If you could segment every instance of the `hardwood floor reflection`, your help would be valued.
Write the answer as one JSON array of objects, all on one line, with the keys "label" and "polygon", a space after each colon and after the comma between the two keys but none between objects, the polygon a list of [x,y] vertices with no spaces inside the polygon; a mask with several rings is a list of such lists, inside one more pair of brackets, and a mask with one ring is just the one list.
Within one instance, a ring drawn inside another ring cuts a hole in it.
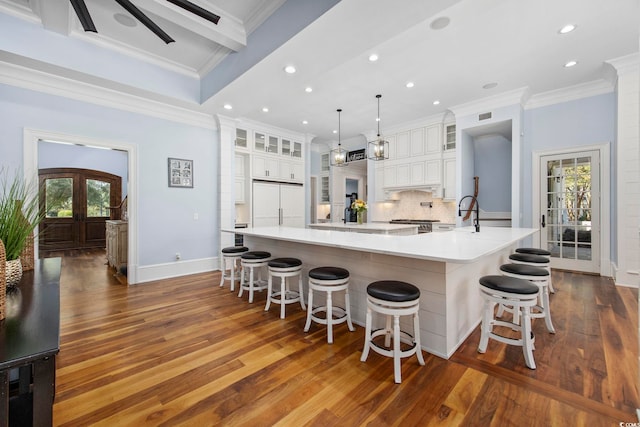
[{"label": "hardwood floor reflection", "polygon": [[265,313],[263,293],[252,305],[219,285],[219,273],[207,273],[131,286],[122,285],[107,267],[104,252],[86,251],[64,255],[61,283],[61,350],[58,358],[54,421],[56,426],[225,425],[334,425],[347,426],[370,425],[444,425],[449,426],[560,425],[617,426],[621,422],[636,422],[638,365],[638,313],[636,289],[617,288],[606,278],[553,271],[555,293],[550,300],[557,334],[548,334],[541,318],[534,323],[537,371],[526,369],[521,350],[491,341],[486,354],[478,354],[479,328],[471,335],[449,361],[425,353],[426,366],[420,367],[414,357],[403,361],[402,385],[393,384],[393,361],[371,352],[366,364],[360,362],[364,330],[360,326],[351,334],[343,323],[334,330],[334,345],[327,345],[325,329],[314,324],[307,335],[302,331],[306,314],[296,305],[287,306],[287,318],[281,321],[278,308]]}]

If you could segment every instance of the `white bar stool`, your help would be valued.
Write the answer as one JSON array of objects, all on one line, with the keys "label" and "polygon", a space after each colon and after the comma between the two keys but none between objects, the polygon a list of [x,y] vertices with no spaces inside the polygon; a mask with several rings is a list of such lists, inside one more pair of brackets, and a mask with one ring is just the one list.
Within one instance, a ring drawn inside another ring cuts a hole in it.
[{"label": "white bar stool", "polygon": [[[349,274],[348,270],[338,267],[318,267],[309,271],[308,276],[308,305],[306,323],[304,328],[304,332],[309,332],[312,320],[320,324],[327,325],[327,340],[329,344],[333,343],[333,326],[342,323],[346,321],[350,331],[354,331],[350,313],[350,304],[348,288],[349,284]],[[326,301],[325,305],[313,308],[313,299],[314,291],[322,292],[326,292]],[[333,300],[332,293],[340,291],[344,291],[344,308],[333,305]],[[325,312],[325,318],[319,317],[315,314]]]},{"label": "white bar stool", "polygon": [[[551,293],[555,293],[551,280],[550,256],[538,255],[530,253],[519,253],[516,248],[516,253],[510,255],[509,260],[514,263],[534,266],[535,267],[546,268],[549,272],[549,289]],[[531,250],[536,248],[520,248],[520,250],[525,249]]]},{"label": "white bar stool", "polygon": [[230,291],[235,291],[235,282],[240,280],[240,274],[236,278],[236,272],[240,273],[239,266],[237,262],[243,253],[249,251],[248,247],[240,246],[234,246],[230,247],[226,247],[221,250],[222,258],[220,287],[224,287],[224,280],[230,280]]},{"label": "white bar stool", "polygon": [[[534,307],[534,311],[531,312],[531,318],[544,318],[547,329],[551,333],[556,333],[552,323],[551,316],[549,298],[549,273],[545,268],[535,267],[523,264],[505,264],[500,266],[501,274],[508,277],[513,277],[523,279],[533,283],[539,287],[539,304]],[[507,307],[501,304],[498,309],[497,316],[502,316],[504,310],[514,313],[514,323],[518,324],[518,320],[519,311],[514,311],[511,307]]]},{"label": "white bar stool", "polygon": [[[533,255],[542,256],[546,258],[550,261],[551,255],[550,251],[538,248],[517,248],[515,251],[516,253]],[[552,282],[551,273],[549,276],[549,290],[551,293],[555,293]]]},{"label": "white bar stool", "polygon": [[[418,316],[420,291],[415,285],[399,281],[386,280],[370,283],[367,288],[367,304],[366,325],[364,346],[360,362],[365,362],[371,349],[384,356],[394,358],[394,380],[397,384],[401,383],[401,358],[405,358],[415,354],[420,365],[425,365],[420,344],[420,329]],[[386,319],[386,326],[382,329],[372,330],[373,312],[385,315]],[[400,329],[400,316],[412,316],[413,322],[413,335]],[[376,343],[374,339],[380,336],[384,336],[384,348]],[[409,349],[401,350],[401,342],[410,345]],[[391,347],[391,338],[393,338],[393,347]],[[390,324],[393,318],[393,326]]]},{"label": "white bar stool", "polygon": [[[264,311],[268,311],[272,302],[280,305],[280,318],[285,319],[285,308],[287,304],[299,302],[303,310],[306,310],[304,301],[302,295],[302,261],[296,258],[278,258],[268,261],[268,267],[269,273],[268,282],[267,299]],[[291,290],[286,278],[298,276],[298,291]],[[273,292],[273,277],[280,277],[280,292]]]},{"label": "white bar stool", "polygon": [[[271,256],[270,252],[262,251],[250,251],[242,254],[241,257],[241,265],[242,267],[240,288],[238,297],[242,296],[244,290],[249,291],[249,303],[253,303],[254,291],[261,291],[267,289],[267,281],[262,279],[262,267],[266,267]],[[254,281],[254,270],[258,268],[258,279]],[[248,283],[246,280],[247,269],[249,269],[249,278]]]},{"label": "white bar stool", "polygon": [[[526,365],[531,369],[536,369],[533,353],[534,339],[531,327],[531,320],[530,313],[531,307],[535,306],[538,298],[539,288],[530,282],[522,279],[498,275],[483,276],[479,279],[481,296],[484,301],[480,343],[478,349],[478,353],[486,353],[489,338],[510,345],[522,346]],[[496,304],[501,304],[512,307],[518,311],[522,319],[521,324],[494,319],[494,309]],[[493,332],[493,326],[509,327],[514,330],[518,330],[522,333],[519,339],[505,337]]]}]

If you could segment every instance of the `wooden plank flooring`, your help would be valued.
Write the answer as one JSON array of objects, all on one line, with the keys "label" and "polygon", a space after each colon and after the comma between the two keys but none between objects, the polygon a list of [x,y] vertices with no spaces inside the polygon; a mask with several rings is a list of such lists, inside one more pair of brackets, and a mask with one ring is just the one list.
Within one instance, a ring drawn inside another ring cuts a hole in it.
[{"label": "wooden plank flooring", "polygon": [[344,324],[336,327],[334,345],[327,345],[325,329],[315,324],[307,335],[302,331],[306,314],[297,306],[287,306],[287,319],[279,320],[279,306],[264,313],[264,294],[251,305],[218,285],[219,273],[207,273],[127,287],[115,279],[105,264],[104,253],[90,251],[64,255],[61,283],[61,350],[57,360],[57,383],[54,416],[55,426],[215,426],[361,426],[618,426],[620,422],[637,422],[635,411],[640,404],[638,396],[638,294],[636,289],[616,288],[609,279],[553,271],[556,294],[551,297],[556,335],[548,334],[541,318],[534,323],[537,371],[525,368],[521,349],[491,341],[485,354],[476,353],[480,330],[475,331],[449,361],[425,353],[426,366],[420,367],[414,357],[402,362],[402,385],[393,384],[393,361],[371,352],[367,363],[360,362],[364,330],[360,326],[351,334]]}]

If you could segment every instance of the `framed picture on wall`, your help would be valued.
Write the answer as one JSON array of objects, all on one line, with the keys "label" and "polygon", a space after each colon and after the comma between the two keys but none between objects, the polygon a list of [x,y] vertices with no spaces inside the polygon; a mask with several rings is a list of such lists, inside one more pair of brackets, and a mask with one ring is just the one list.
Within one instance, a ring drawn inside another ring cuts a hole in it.
[{"label": "framed picture on wall", "polygon": [[193,161],[191,160],[172,158],[168,158],[168,183],[169,187],[193,188]]}]

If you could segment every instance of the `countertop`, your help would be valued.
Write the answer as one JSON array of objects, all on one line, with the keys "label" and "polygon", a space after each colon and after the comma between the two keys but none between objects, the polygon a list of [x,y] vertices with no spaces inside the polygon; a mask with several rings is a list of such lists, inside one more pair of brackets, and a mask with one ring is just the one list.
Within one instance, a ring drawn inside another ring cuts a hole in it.
[{"label": "countertop", "polygon": [[451,231],[403,236],[357,233],[345,231],[323,230],[275,226],[273,227],[253,227],[242,229],[225,229],[221,231],[253,236],[309,244],[391,255],[412,258],[455,263],[471,263],[485,256],[496,252],[538,231],[532,228],[484,227],[477,234],[472,227],[457,228]]}]

